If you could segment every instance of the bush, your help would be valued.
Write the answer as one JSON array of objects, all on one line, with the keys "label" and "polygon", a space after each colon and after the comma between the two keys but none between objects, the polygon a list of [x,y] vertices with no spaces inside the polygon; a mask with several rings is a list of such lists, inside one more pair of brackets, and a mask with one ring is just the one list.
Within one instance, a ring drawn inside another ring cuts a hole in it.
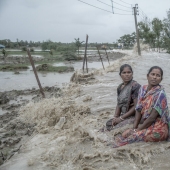
[{"label": "bush", "polygon": [[64,60],[70,61],[71,60],[77,60],[77,57],[73,52],[69,51],[65,51],[64,53],[63,51],[63,56]]},{"label": "bush", "polygon": [[34,48],[30,48],[30,52],[34,52]]},{"label": "bush", "polygon": [[27,51],[27,47],[22,47],[22,51]]}]

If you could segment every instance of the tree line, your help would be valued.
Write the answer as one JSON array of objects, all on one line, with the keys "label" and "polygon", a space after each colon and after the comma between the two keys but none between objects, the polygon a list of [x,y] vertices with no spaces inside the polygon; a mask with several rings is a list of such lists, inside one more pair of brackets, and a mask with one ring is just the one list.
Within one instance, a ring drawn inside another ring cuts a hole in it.
[{"label": "tree line", "polygon": [[[155,18],[151,21],[150,22],[148,18],[144,18],[143,21],[142,21],[138,23],[139,37],[141,42],[147,44],[149,44],[150,48],[154,48],[153,49],[157,48],[158,52],[161,49],[159,48],[166,49],[169,54],[170,52],[170,8],[167,12],[167,16],[165,19],[161,20],[159,18]],[[78,50],[78,52],[80,47],[85,47],[85,43],[78,38],[76,39],[75,37],[74,42],[70,43],[68,43],[54,42],[50,40],[41,42],[39,40],[38,42],[30,41],[17,40],[16,42],[13,42],[8,39],[2,40],[0,40],[0,44],[2,44],[7,48],[19,48],[25,51],[26,47],[40,47],[44,52],[45,50],[52,51],[71,51],[76,52],[74,51]],[[117,41],[118,42],[108,43],[88,43],[88,47],[96,47],[96,45],[101,45],[105,44],[107,48],[111,47],[116,48],[118,47],[118,43],[122,43],[124,44],[124,48],[129,48],[133,47],[136,42],[136,33],[134,32],[130,34],[126,34],[120,37]]]},{"label": "tree line", "polygon": [[[151,20],[150,22],[148,18],[144,18],[143,21],[139,22],[138,25],[139,34],[139,38],[142,43],[149,44],[150,48],[154,48],[153,49],[157,48],[157,52],[158,50],[160,53],[160,48],[165,49],[166,49],[169,54],[170,52],[170,8],[167,12],[167,18],[161,20],[158,18],[153,18],[152,22]],[[118,39],[118,44],[119,42],[124,43],[125,48],[126,47],[132,47],[136,41],[136,34],[134,33],[130,34],[126,34]]]}]

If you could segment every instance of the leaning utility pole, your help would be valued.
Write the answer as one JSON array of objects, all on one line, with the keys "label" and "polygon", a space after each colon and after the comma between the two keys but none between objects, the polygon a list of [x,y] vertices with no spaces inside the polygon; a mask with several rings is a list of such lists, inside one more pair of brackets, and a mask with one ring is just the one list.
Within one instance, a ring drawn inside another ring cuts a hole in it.
[{"label": "leaning utility pole", "polygon": [[141,53],[139,41],[139,34],[137,24],[137,19],[136,15],[137,15],[138,4],[135,4],[135,7],[133,7],[134,11],[134,15],[135,23],[136,31],[137,43],[138,51],[138,55],[141,56]]}]

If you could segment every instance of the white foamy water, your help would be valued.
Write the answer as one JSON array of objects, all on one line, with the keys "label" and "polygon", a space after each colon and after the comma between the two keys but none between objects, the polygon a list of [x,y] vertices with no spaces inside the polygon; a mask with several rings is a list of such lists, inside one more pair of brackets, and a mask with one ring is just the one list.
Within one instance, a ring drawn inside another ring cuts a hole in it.
[{"label": "white foamy water", "polygon": [[[30,170],[34,169],[49,170],[55,169],[58,170],[110,170],[114,169],[121,170],[153,170],[169,170],[170,164],[168,160],[170,144],[169,142],[149,143],[143,143],[145,142],[131,144],[115,149],[106,145],[105,141],[107,136],[98,131],[107,120],[112,117],[116,106],[117,94],[117,85],[121,83],[121,80],[118,74],[120,65],[127,63],[131,65],[134,71],[134,79],[138,81],[141,84],[147,84],[146,74],[151,66],[157,65],[163,68],[164,76],[162,83],[169,99],[170,91],[169,84],[170,86],[169,67],[168,62],[164,58],[168,59],[169,54],[164,54],[154,53],[143,53],[141,57],[125,57],[118,62],[115,62],[113,66],[109,67],[106,71],[99,70],[96,74],[94,83],[82,85],[78,84],[73,84],[64,90],[64,95],[60,98],[46,99],[36,103],[31,103],[20,109],[20,119],[29,122],[37,123],[37,130],[38,134],[32,137],[24,143],[19,154],[14,156],[2,166],[1,165],[2,170],[18,170],[16,169]],[[122,127],[108,134],[111,138],[115,134],[129,127]],[[59,129],[55,129],[55,127],[59,127],[59,123],[62,117],[65,117],[65,124]],[[170,104],[170,100],[168,100],[169,106]]]}]

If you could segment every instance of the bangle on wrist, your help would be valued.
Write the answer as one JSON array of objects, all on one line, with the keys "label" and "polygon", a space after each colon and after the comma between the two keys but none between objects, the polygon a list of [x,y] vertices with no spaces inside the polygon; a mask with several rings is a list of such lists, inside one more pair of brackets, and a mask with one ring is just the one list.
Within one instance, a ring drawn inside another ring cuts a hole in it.
[{"label": "bangle on wrist", "polygon": [[123,121],[124,120],[126,119],[124,119],[120,116],[119,118]]}]

